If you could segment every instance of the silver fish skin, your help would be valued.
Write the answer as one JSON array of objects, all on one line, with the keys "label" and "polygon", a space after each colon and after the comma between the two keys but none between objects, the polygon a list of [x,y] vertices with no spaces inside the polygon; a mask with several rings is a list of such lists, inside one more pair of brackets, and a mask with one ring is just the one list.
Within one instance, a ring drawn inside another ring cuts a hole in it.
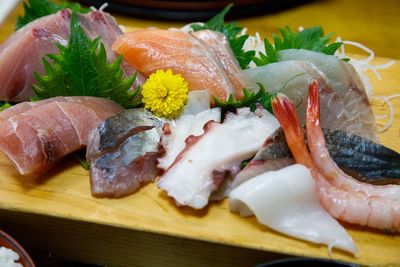
[{"label": "silver fish skin", "polygon": [[90,180],[92,195],[98,197],[113,197],[118,198],[135,192],[144,183],[151,182],[157,175],[156,161],[159,155],[158,146],[165,120],[154,116],[151,112],[143,109],[133,109],[124,111],[118,115],[105,120],[97,129],[92,132],[89,143],[87,153],[87,158],[90,164]]},{"label": "silver fish skin", "polygon": [[[391,184],[400,183],[400,154],[393,150],[382,145],[356,135],[337,130],[324,128],[323,130],[328,150],[332,158],[338,166],[355,178],[364,182],[375,184]],[[279,128],[276,132],[267,139],[255,156],[234,178],[231,188],[235,188],[242,183],[264,172],[277,170],[287,166],[293,164],[294,160],[286,143],[282,128]]]}]

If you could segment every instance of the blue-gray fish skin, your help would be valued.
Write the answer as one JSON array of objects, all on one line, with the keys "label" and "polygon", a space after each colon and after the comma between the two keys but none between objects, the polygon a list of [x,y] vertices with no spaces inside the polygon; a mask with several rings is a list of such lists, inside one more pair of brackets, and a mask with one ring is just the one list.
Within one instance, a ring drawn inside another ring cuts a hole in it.
[{"label": "blue-gray fish skin", "polygon": [[90,165],[90,178],[92,195],[99,197],[121,197],[134,192],[144,183],[151,182],[157,175],[156,161],[159,155],[158,150],[159,141],[162,134],[162,127],[165,121],[153,115],[149,112],[143,109],[127,110],[118,115],[105,120],[92,135],[89,143],[87,155]]},{"label": "blue-gray fish skin", "polygon": [[[382,145],[361,137],[341,131],[328,129],[323,129],[327,148],[332,158],[340,168],[355,178],[364,182],[375,184],[389,184],[400,183],[400,154],[393,150]],[[279,128],[272,136],[268,138],[252,160],[246,166],[235,178],[233,183],[235,187],[245,181],[266,171],[276,170],[294,163],[291,153],[287,146],[282,128]]]}]

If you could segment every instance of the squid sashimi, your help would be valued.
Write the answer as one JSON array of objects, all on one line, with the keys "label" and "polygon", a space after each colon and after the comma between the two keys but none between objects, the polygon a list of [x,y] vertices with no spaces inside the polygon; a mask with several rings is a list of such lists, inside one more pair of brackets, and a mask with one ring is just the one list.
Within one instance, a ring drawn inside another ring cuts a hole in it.
[{"label": "squid sashimi", "polygon": [[24,103],[18,104],[6,111],[11,115],[0,121],[0,149],[14,164],[21,175],[35,177],[42,174],[54,165],[55,162],[64,156],[80,149],[86,145],[89,131],[106,118],[115,115],[123,110],[120,106],[110,100],[94,97],[58,97],[48,100],[44,100],[46,104],[40,104],[40,101],[33,105],[33,107],[16,115],[12,115],[12,109],[23,110],[19,105],[28,106]]},{"label": "squid sashimi", "polygon": [[297,238],[319,244],[326,244],[330,248],[335,247],[351,253],[356,254],[357,250],[353,241],[344,228],[323,209],[319,203],[315,182],[312,177],[310,171],[302,165],[296,164],[277,171],[266,172],[242,184],[230,193],[229,197],[231,211],[240,213],[243,216],[250,216],[254,214],[260,223],[281,233]]},{"label": "squid sashimi", "polygon": [[[53,54],[58,53],[56,43],[66,46],[69,38],[71,11],[67,9],[38,19],[26,25],[17,31],[0,46],[0,99],[15,102],[27,101],[34,93],[31,86],[36,82],[33,72],[44,73],[44,68],[42,62],[42,58],[48,54]],[[78,19],[82,27],[89,38],[93,39],[100,36],[106,50],[109,61],[115,59],[115,54],[111,49],[111,45],[118,35],[122,34],[116,21],[109,14],[99,11],[93,11],[88,14],[78,14]],[[133,73],[134,69],[130,66],[124,64],[124,68],[127,74]]]},{"label": "squid sashimi", "polygon": [[196,209],[200,209],[206,206],[209,200],[210,194],[218,188],[229,173],[235,174],[239,171],[241,162],[253,156],[263,141],[279,127],[277,120],[271,114],[264,110],[257,110],[256,113],[251,112],[248,108],[238,109],[237,114],[228,113],[223,123],[219,123],[212,121],[207,123],[204,128],[204,134],[197,137],[192,136],[186,139],[186,146],[166,172],[161,176],[158,182],[158,187],[166,191],[169,196],[173,197],[178,205],[183,205],[192,207]]},{"label": "squid sashimi", "polygon": [[365,91],[358,75],[350,64],[344,62],[336,57],[310,51],[292,49],[294,50],[284,50],[279,52],[279,58],[283,61],[270,64],[257,68],[244,70],[239,76],[244,81],[244,87],[257,90],[258,86],[257,83],[262,83],[269,92],[281,92],[288,96],[295,104],[299,114],[301,122],[305,123],[306,98],[308,90],[308,86],[312,80],[317,80],[320,86],[322,127],[351,133],[372,140],[377,140],[375,118]]},{"label": "squid sashimi", "polygon": [[317,184],[319,199],[321,204],[333,217],[346,222],[374,228],[396,231],[400,231],[400,201],[393,200],[386,197],[375,195],[369,195],[359,191],[348,190],[344,187],[339,188],[335,185],[336,181],[331,181],[320,172],[308,150],[304,138],[304,133],[297,116],[294,105],[285,95],[280,95],[277,99],[272,102],[273,110],[284,130],[286,140],[296,162],[304,165],[311,170],[312,175]]},{"label": "squid sashimi", "polygon": [[154,116],[151,112],[144,109],[139,108],[127,110],[115,116],[109,118],[104,121],[90,133],[86,156],[90,164],[90,182],[92,195],[98,197],[121,197],[134,192],[141,187],[140,185],[154,180],[158,173],[156,166],[156,161],[159,156],[158,150],[158,146],[162,132],[162,126],[166,123],[164,119]]},{"label": "squid sashimi", "polygon": [[[227,72],[235,73],[239,68],[223,35],[216,34],[212,37],[217,39],[211,46],[207,44],[210,41],[203,41],[192,34],[179,31],[152,29],[144,29],[125,34],[117,38],[112,47],[117,52],[122,54],[123,58],[138,70],[148,76],[152,73],[159,69],[170,69],[175,73],[181,74],[185,78],[189,85],[190,90],[199,90],[207,88],[212,96],[219,98],[221,100],[226,100],[230,94],[234,94],[239,99],[242,95],[242,86],[238,79]],[[213,47],[219,43],[220,47],[216,52]],[[237,67],[232,69],[232,65]]]}]

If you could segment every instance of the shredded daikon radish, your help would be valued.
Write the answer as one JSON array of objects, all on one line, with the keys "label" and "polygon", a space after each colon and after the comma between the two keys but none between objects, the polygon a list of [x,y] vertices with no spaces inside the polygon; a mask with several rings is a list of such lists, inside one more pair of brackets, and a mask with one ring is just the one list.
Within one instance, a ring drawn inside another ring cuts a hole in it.
[{"label": "shredded daikon radish", "polygon": [[[371,62],[375,57],[375,54],[372,49],[369,48],[364,45],[357,42],[351,41],[342,40],[340,36],[335,40],[338,42],[342,42],[343,44],[340,49],[336,52],[336,56],[340,58],[351,58],[349,63],[353,65],[360,77],[365,87],[366,93],[370,99],[373,93],[373,89],[371,84],[365,72],[371,70],[380,81],[381,77],[378,71],[380,69],[384,69],[389,67],[395,64],[396,60],[391,60],[383,64],[377,65],[372,65]],[[368,53],[368,57],[361,59],[355,59],[347,56],[345,52],[345,45],[348,45],[356,47]]]},{"label": "shredded daikon radish", "polygon": [[[386,118],[389,117],[388,121],[384,124],[382,128],[378,129],[378,132],[382,133],[383,132],[389,129],[392,125],[394,121],[394,109],[392,103],[389,101],[392,100],[394,98],[400,97],[400,94],[392,94],[394,95],[386,96],[375,96],[372,98],[377,99],[383,101],[383,102],[388,108],[389,112],[389,116],[385,115],[387,116],[384,115]],[[379,118],[377,115],[376,118]]]},{"label": "shredded daikon radish", "polygon": [[99,11],[103,11],[107,8],[109,4],[106,2],[104,3],[100,6]]}]

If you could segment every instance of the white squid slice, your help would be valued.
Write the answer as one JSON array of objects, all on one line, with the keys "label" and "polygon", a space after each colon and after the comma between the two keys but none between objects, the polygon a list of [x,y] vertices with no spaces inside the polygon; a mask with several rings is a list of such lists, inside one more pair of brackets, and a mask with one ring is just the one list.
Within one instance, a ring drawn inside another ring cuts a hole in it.
[{"label": "white squid slice", "polygon": [[329,251],[334,247],[338,248],[353,254],[357,254],[357,249],[353,241],[344,228],[321,207],[318,200],[316,185],[309,170],[304,166],[299,164],[295,164],[284,168],[280,170],[267,172],[256,177],[242,184],[231,192],[229,196],[231,211],[240,213],[241,216],[250,216],[254,214],[260,223],[274,230],[289,236],[319,244],[324,244],[328,245]]},{"label": "white squid slice", "polygon": [[199,210],[208,204],[210,194],[223,182],[223,174],[230,171],[242,161],[249,158],[255,154],[257,150],[268,136],[272,134],[279,126],[279,124],[274,116],[264,110],[258,110],[257,115],[246,108],[238,110],[238,114],[228,114],[224,123],[208,122],[204,128],[204,134],[198,137],[189,137],[186,141],[186,147],[178,156],[176,160],[173,164],[158,181],[158,187],[166,191],[169,196],[173,197],[178,205],[183,205],[192,207]]}]

